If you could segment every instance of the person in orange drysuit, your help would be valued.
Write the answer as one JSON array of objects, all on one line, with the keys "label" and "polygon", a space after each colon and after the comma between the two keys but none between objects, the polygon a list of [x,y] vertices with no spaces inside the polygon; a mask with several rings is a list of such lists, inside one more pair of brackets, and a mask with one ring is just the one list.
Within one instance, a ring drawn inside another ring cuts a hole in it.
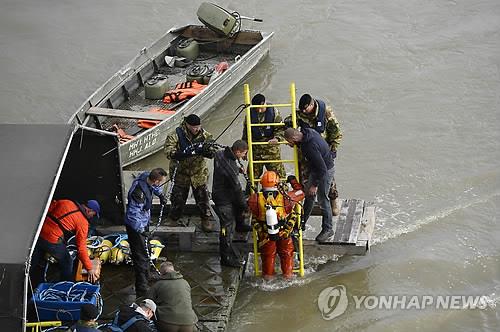
[{"label": "person in orange drysuit", "polygon": [[281,183],[277,174],[273,171],[266,171],[263,175],[260,182],[262,187],[260,192],[252,194],[248,200],[249,209],[252,213],[254,227],[257,231],[258,237],[258,244],[262,262],[262,273],[264,278],[268,280],[273,278],[275,267],[275,262],[276,252],[279,255],[281,268],[284,278],[289,279],[293,276],[293,257],[294,247],[291,234],[293,230],[298,228],[297,222],[299,215],[293,211],[295,204],[303,200],[304,194],[302,187],[293,176],[289,177],[289,181],[292,185],[292,190],[288,192],[286,183]]}]

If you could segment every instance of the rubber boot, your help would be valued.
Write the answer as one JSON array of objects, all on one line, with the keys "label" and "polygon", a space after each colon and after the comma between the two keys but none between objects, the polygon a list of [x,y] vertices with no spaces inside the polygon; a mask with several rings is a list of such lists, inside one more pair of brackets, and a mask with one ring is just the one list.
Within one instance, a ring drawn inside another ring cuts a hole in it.
[{"label": "rubber boot", "polygon": [[331,201],[332,215],[334,216],[338,216],[340,211],[339,212],[338,199],[334,199]]},{"label": "rubber boot", "polygon": [[262,274],[265,279],[268,280],[273,278],[275,270],[276,245],[276,241],[269,241],[261,247],[262,270]]},{"label": "rubber boot", "polygon": [[329,196],[331,207],[333,217],[334,216],[338,216],[340,211],[339,212],[338,199],[338,192],[336,188],[336,183],[335,181],[331,184],[329,192]]},{"label": "rubber boot", "polygon": [[237,268],[242,266],[239,259],[235,253],[231,245],[231,234],[227,233],[227,229],[222,227],[219,237],[219,241],[220,261],[221,265],[231,267],[235,267]]}]

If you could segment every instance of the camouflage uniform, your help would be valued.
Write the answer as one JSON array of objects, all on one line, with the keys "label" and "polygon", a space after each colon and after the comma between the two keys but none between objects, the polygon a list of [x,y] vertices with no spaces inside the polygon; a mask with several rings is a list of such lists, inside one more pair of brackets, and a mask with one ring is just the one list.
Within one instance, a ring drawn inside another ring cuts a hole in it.
[{"label": "camouflage uniform", "polygon": [[[267,145],[252,145],[252,152],[253,160],[280,160],[281,156],[280,145],[276,144],[271,144]],[[251,127],[256,130],[260,130],[261,137],[256,138],[254,133],[252,133],[252,142],[266,142],[275,137],[279,142],[284,140],[283,134],[284,130],[284,126],[270,126],[268,127]],[[257,179],[262,176],[264,165],[266,170],[275,171],[282,179],[286,177],[285,169],[282,163],[254,163],[253,168],[254,178]],[[256,113],[258,123],[268,123],[266,120],[266,113],[270,111],[271,107],[267,107],[266,112],[259,113],[254,109],[250,110]],[[274,111],[274,118],[269,123],[279,123],[283,121],[278,109],[272,108]],[[247,137],[247,121],[245,116],[242,139],[243,140],[248,142]],[[264,131],[269,129],[273,130],[270,136],[266,135]]]},{"label": "camouflage uniform", "polygon": [[[330,105],[325,105],[325,130],[320,134],[326,141],[330,147],[330,149],[336,153],[338,147],[342,138],[342,133],[338,122]],[[319,105],[317,100],[315,98],[315,112],[311,114],[306,114],[300,111],[297,112],[297,116],[298,126],[302,122],[315,129],[318,122]],[[307,165],[300,159],[301,177],[302,182],[305,184],[308,178],[309,172]],[[335,179],[334,178],[330,189],[329,198],[333,200],[337,198],[338,196]],[[298,154],[301,159],[301,153]]]},{"label": "camouflage uniform", "polygon": [[[202,225],[208,221],[210,217],[208,190],[207,192],[208,170],[205,158],[213,158],[213,152],[203,153],[203,155],[195,154],[179,161],[173,159],[174,154],[181,150],[179,135],[175,132],[167,137],[165,142],[164,149],[167,159],[171,160],[169,169],[171,177],[175,172],[174,184],[170,198],[171,202],[170,219],[176,221],[181,218],[189,192],[191,186],[195,200],[201,212]],[[213,140],[213,135],[203,129],[194,137],[187,128],[184,121],[179,128],[181,129],[190,144],[200,143]]]}]

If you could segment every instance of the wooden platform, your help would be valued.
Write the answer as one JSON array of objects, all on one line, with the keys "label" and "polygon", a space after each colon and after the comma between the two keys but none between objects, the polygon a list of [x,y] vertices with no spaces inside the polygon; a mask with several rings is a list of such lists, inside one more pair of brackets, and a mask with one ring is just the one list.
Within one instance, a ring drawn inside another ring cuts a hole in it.
[{"label": "wooden platform", "polygon": [[323,251],[340,255],[364,255],[369,251],[371,238],[375,223],[375,208],[374,204],[357,199],[340,200],[340,211],[339,216],[333,218],[335,232],[333,236],[324,243],[318,243],[315,238],[321,230],[321,217],[317,216],[311,217],[307,224],[307,228],[303,235],[304,243],[305,246],[316,246],[319,251]]}]

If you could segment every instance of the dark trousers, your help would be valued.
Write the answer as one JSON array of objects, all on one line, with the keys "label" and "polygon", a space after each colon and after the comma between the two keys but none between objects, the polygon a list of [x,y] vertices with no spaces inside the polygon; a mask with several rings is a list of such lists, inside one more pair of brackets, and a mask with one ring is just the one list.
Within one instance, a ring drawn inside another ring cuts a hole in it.
[{"label": "dark trousers", "polygon": [[[171,199],[171,203],[170,218],[173,220],[177,220],[181,218],[183,214],[184,209],[189,192],[190,186],[183,186],[176,183],[172,190]],[[206,185],[203,185],[196,188],[192,187],[193,195],[195,199],[197,205],[200,211],[200,218],[203,220],[207,220],[210,218],[209,205],[209,200],[208,193]]]},{"label": "dark trousers", "polygon": [[148,251],[146,245],[147,238],[143,235],[137,232],[128,226],[126,226],[126,229],[128,237],[128,241],[130,245],[131,257],[133,264],[135,275],[135,280],[136,296],[142,296],[146,294],[149,288],[148,282],[149,276],[149,260]]},{"label": "dark trousers", "polygon": [[54,244],[45,240],[40,237],[37,242],[32,258],[31,263],[30,276],[34,287],[38,286],[38,284],[45,281],[45,271],[48,263],[44,257],[47,252],[56,259],[60,272],[60,281],[73,281],[73,265],[74,261],[67,249],[66,244],[62,242]]},{"label": "dark trousers", "polygon": [[236,204],[226,203],[224,204],[216,203],[214,209],[216,213],[219,218],[220,227],[219,240],[219,246],[221,258],[222,257],[238,256],[232,246],[232,241],[234,232],[235,224],[243,221],[243,211]]}]

